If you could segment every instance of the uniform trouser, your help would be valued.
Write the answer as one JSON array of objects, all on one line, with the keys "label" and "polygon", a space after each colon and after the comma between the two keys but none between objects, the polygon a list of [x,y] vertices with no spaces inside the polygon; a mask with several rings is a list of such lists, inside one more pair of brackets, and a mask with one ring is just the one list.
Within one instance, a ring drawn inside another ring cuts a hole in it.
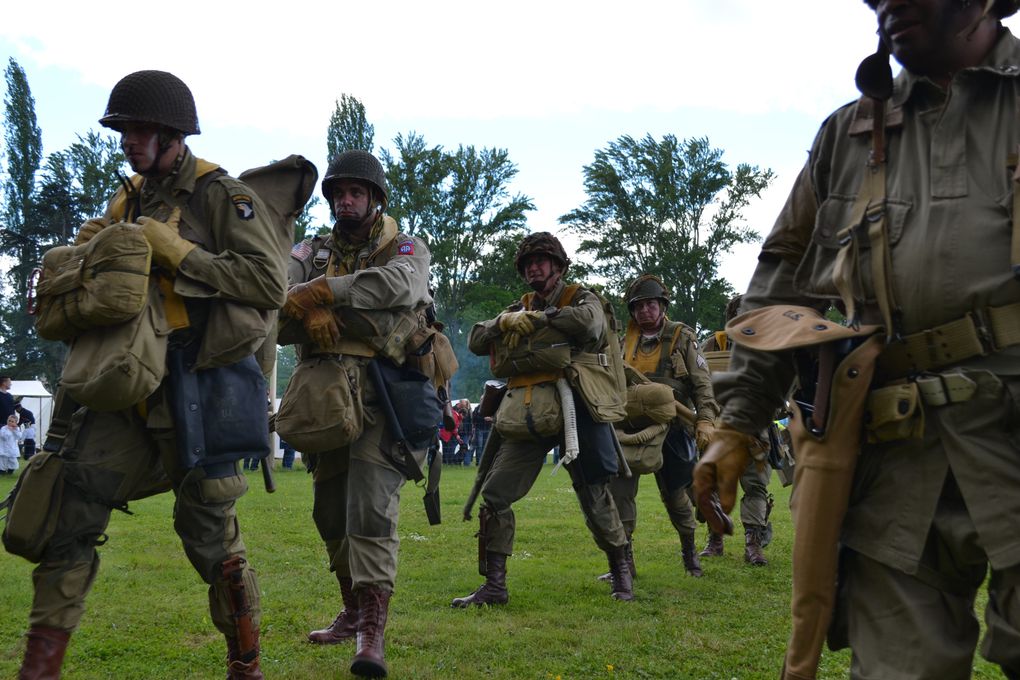
[{"label": "uniform trouser", "polygon": [[[491,511],[488,522],[486,550],[506,555],[512,554],[515,529],[515,519],[512,504],[524,497],[532,487],[545,462],[546,455],[556,442],[555,438],[538,441],[503,441],[480,492],[485,506]],[[598,547],[606,552],[626,545],[627,539],[617,508],[610,493],[608,480],[591,484],[584,482],[578,460],[567,467],[587,525]]]},{"label": "uniform trouser", "polygon": [[[848,642],[853,651],[851,677],[861,679],[903,680],[926,678],[947,680],[971,678],[974,652],[980,629],[974,612],[975,596],[988,571],[988,562],[955,481],[950,474],[938,506],[917,573],[910,575],[856,552],[846,551],[844,570]],[[1000,665],[1010,678],[1020,678],[1020,564],[1001,569],[991,569],[985,617],[987,631],[980,647],[983,657]]]},{"label": "uniform trouser", "polygon": [[[331,570],[339,576],[350,576],[355,589],[367,586],[374,586],[392,592],[395,584],[399,543],[397,532],[400,494],[406,478],[393,464],[387,452],[396,453],[396,445],[386,430],[382,415],[365,406],[365,428],[361,436],[348,447],[316,455],[313,473],[313,519],[326,548]],[[424,459],[426,449],[413,452],[419,466]]]},{"label": "uniform trouser", "polygon": [[[236,514],[235,501],[248,489],[245,477],[238,472],[236,462],[217,467],[213,473],[201,467],[185,471],[179,463],[172,429],[150,429],[134,409],[114,412],[96,412],[81,409],[74,415],[62,452],[65,459],[64,491],[56,531],[33,574],[34,595],[29,624],[73,631],[83,615],[85,598],[95,579],[100,562],[96,546],[103,542],[112,507],[172,489],[175,495],[174,526],[190,562],[208,587],[212,623],[227,637],[236,637],[229,591],[220,571],[222,563],[233,556],[247,557]],[[255,574],[246,561],[242,576],[256,627],[260,622],[259,591]]]},{"label": "uniform trouser", "polygon": [[[666,476],[656,471],[655,477],[660,497],[672,524],[680,537],[693,534],[696,529],[696,524],[694,508],[685,488],[669,490]],[[628,539],[632,537],[636,529],[637,517],[637,508],[636,499],[639,487],[640,475],[635,474],[630,478],[616,476],[610,480],[610,489]]]},{"label": "uniform trouser", "polygon": [[754,528],[764,528],[767,522],[768,506],[768,486],[772,468],[766,463],[760,470],[757,463],[753,461],[748,464],[740,479],[740,483],[743,493],[740,503],[740,518],[745,531]]}]

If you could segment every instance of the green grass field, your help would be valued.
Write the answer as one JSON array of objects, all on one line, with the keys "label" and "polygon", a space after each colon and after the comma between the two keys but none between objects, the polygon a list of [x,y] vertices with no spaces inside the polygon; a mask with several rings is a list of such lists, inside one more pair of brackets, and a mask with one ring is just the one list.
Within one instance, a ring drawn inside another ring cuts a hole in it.
[{"label": "green grass field", "polygon": [[[430,528],[424,516],[419,488],[405,486],[401,506],[399,574],[387,629],[387,656],[392,678],[476,678],[558,680],[602,678],[778,678],[789,624],[791,530],[787,490],[773,480],[775,539],[766,552],[771,565],[756,569],[742,562],[742,538],[728,538],[725,557],[704,560],[705,578],[695,580],[683,574],[677,539],[649,477],[642,481],[635,549],[638,573],[634,603],[614,602],[595,577],[607,567],[585,527],[566,472],[551,476],[549,465],[528,497],[516,506],[518,526],[516,553],[508,563],[509,604],[504,608],[453,610],[448,602],[481,584],[476,567],[475,522],[461,522],[461,510],[476,468],[446,467],[442,480],[443,525]],[[170,493],[130,505],[135,516],[113,513],[107,545],[100,549],[102,565],[81,626],[72,639],[63,668],[68,679],[215,678],[224,675],[224,643],[208,619],[206,589],[189,566],[172,528]],[[239,503],[242,528],[262,589],[262,665],[267,678],[347,678],[353,644],[321,647],[305,643],[306,631],[327,625],[339,610],[339,593],[311,518],[311,478],[298,470],[277,473],[278,492],[270,496],[262,490],[260,473],[248,473],[252,489]],[[0,552],[0,678],[15,678],[24,646],[22,637],[31,600],[30,563]],[[820,678],[847,677],[848,653],[824,653]],[[974,677],[1001,678],[1000,671],[979,659]],[[0,497],[6,496],[14,480],[0,477]]]}]

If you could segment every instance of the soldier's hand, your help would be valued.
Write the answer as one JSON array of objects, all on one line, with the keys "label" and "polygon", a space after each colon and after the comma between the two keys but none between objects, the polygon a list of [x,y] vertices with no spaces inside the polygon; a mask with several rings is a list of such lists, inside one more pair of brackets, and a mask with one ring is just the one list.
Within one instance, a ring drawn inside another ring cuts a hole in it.
[{"label": "soldier's hand", "polygon": [[302,322],[311,340],[323,349],[331,348],[340,338],[340,326],[333,309],[322,306],[315,306],[305,312]]},{"label": "soldier's hand", "polygon": [[302,321],[306,314],[318,306],[323,305],[330,307],[335,303],[333,293],[325,276],[320,276],[308,282],[296,284],[288,290],[286,302],[282,310],[285,315]]},{"label": "soldier's hand", "polygon": [[498,319],[500,330],[504,333],[515,333],[518,335],[528,335],[535,331],[535,322],[544,318],[543,312],[522,310],[520,311],[502,313]]},{"label": "soldier's hand", "polygon": [[715,434],[715,428],[712,422],[707,420],[697,420],[695,428],[695,435],[697,450],[703,454],[712,442]]},{"label": "soldier's hand", "polygon": [[152,248],[152,259],[160,266],[172,273],[176,271],[182,261],[197,245],[180,237],[178,230],[181,213],[180,208],[175,208],[165,223],[149,217],[142,216],[138,218],[137,222],[142,228],[142,232]]},{"label": "soldier's hand", "polygon": [[501,340],[508,350],[513,351],[518,345],[522,336],[515,332],[505,332]]},{"label": "soldier's hand", "polygon": [[74,242],[74,246],[83,245],[89,241],[104,228],[108,226],[107,220],[100,218],[94,218],[83,223],[80,227]]},{"label": "soldier's hand", "polygon": [[724,534],[733,534],[733,523],[728,515],[735,505],[737,483],[751,460],[763,461],[767,452],[766,448],[757,437],[740,432],[723,422],[715,430],[714,440],[696,466],[693,475],[695,498],[698,507],[713,532]]}]

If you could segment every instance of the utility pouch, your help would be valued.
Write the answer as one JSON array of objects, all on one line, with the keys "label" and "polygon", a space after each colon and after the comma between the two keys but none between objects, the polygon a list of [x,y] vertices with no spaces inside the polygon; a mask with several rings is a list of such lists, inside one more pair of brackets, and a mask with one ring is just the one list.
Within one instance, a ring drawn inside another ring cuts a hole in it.
[{"label": "utility pouch", "polygon": [[625,459],[630,469],[633,474],[647,474],[657,472],[663,466],[663,445],[670,425],[657,423],[640,430],[630,432],[617,428],[617,436],[621,445]]},{"label": "utility pouch", "polygon": [[276,418],[276,432],[296,449],[308,453],[321,453],[347,446],[359,437],[363,430],[363,408],[357,375],[352,375],[336,356],[319,356],[304,360],[297,366],[283,395]]},{"label": "utility pouch", "polygon": [[572,388],[581,395],[594,421],[600,423],[611,423],[623,420],[626,416],[626,398],[625,391],[621,391],[621,382],[618,378],[617,371],[611,356],[605,353],[577,353],[572,358],[570,366],[566,370],[566,376]]},{"label": "utility pouch", "polygon": [[502,401],[507,391],[507,386],[506,382],[499,380],[490,380],[485,383],[482,396],[478,406],[479,414],[482,418],[495,416]]},{"label": "utility pouch", "polygon": [[891,385],[873,390],[869,394],[865,405],[864,418],[868,443],[877,443],[922,438],[924,430],[924,411],[918,387],[915,382]]},{"label": "utility pouch", "polygon": [[255,358],[251,356],[230,365],[197,371],[193,369],[193,354],[190,347],[170,350],[168,354],[170,405],[175,426],[178,454],[183,467],[189,470],[199,465],[210,465],[235,461],[248,457],[264,458],[270,453],[266,382]]},{"label": "utility pouch", "polygon": [[561,406],[554,380],[530,385],[524,385],[508,389],[500,404],[494,419],[496,429],[502,437],[508,440],[532,440],[556,436],[563,428],[563,419]]},{"label": "utility pouch", "polygon": [[571,349],[569,339],[562,333],[546,326],[535,330],[532,334],[521,338],[519,344],[511,351],[503,342],[493,342],[490,360],[492,375],[497,378],[504,378],[531,373],[559,371],[571,363]]},{"label": "utility pouch", "polygon": [[627,423],[636,427],[643,427],[653,423],[660,424],[672,422],[676,416],[676,410],[673,391],[671,387],[665,384],[650,382],[645,382],[631,385],[627,389],[626,416]]},{"label": "utility pouch", "polygon": [[387,361],[376,359],[397,420],[408,446],[412,449],[423,449],[436,437],[437,427],[443,413],[443,403],[440,399],[434,386],[425,375],[407,367],[398,367]]},{"label": "utility pouch", "polygon": [[64,460],[57,453],[42,451],[32,457],[5,501],[0,506],[7,508],[6,524],[2,534],[2,541],[7,552],[20,556],[34,563],[38,563],[56,528],[63,495]]},{"label": "utility pouch", "polygon": [[128,408],[143,401],[157,389],[166,374],[166,361],[169,330],[155,279],[150,279],[148,300],[142,311],[125,323],[94,328],[81,334],[72,342],[61,376],[61,384],[75,401],[95,411],[114,411]]}]

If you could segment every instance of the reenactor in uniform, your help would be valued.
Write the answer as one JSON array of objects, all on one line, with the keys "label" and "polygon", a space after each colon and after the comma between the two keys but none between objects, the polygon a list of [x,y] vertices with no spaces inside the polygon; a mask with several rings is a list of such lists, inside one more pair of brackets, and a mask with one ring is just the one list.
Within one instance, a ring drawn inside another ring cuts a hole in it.
[{"label": "reenactor in uniform", "polygon": [[[424,241],[400,232],[395,221],[385,213],[388,194],[384,171],[378,160],[368,152],[355,150],[342,153],[331,161],[321,189],[336,221],[331,234],[303,241],[293,248],[289,272],[291,285],[282,315],[301,322],[310,341],[298,346],[299,358],[310,365],[319,360],[339,361],[364,405],[364,429],[354,441],[338,450],[305,455],[314,480],[313,519],[326,548],[330,569],[338,578],[343,607],[331,626],[308,634],[312,643],[333,644],[357,637],[357,649],[351,669],[354,674],[372,677],[385,676],[384,633],[390,598],[395,586],[398,546],[397,526],[400,491],[408,477],[399,464],[398,442],[392,437],[374,385],[368,374],[368,364],[381,350],[359,334],[353,320],[356,314],[372,313],[376,323],[389,327],[399,323],[412,330],[426,327],[425,310],[433,303],[428,290],[430,254]],[[412,450],[415,465],[421,466],[427,449]]]},{"label": "reenactor in uniform", "polygon": [[[1020,678],[1020,348],[1020,194],[1017,147],[1020,136],[1020,43],[1000,21],[1018,11],[1017,0],[866,0],[877,16],[880,49],[861,63],[856,80],[863,97],[831,114],[817,134],[808,160],[762,249],[739,316],[727,326],[735,347],[729,370],[713,380],[722,411],[716,440],[694,471],[697,502],[717,529],[726,527],[738,480],[750,459],[763,457],[755,434],[769,424],[798,372],[800,389],[791,423],[795,449],[793,627],[785,665],[785,678],[814,678],[827,627],[831,648],[850,647],[852,678],[970,678],[981,629],[973,611],[979,588],[988,585],[981,654],[1011,678]],[[821,314],[834,304],[846,315],[847,325],[834,324]],[[894,79],[889,53],[904,67]]]},{"label": "reenactor in uniform", "polygon": [[[740,503],[740,517],[745,536],[744,560],[754,566],[764,566],[769,563],[763,552],[769,538],[769,517],[774,501],[768,490],[771,468],[767,462],[761,464],[751,461],[740,478],[740,485],[743,492]],[[708,358],[709,353],[718,352],[727,353],[732,345],[724,331],[717,331],[702,342],[701,349]],[[724,535],[710,529],[706,547],[699,553],[701,557],[711,557],[722,556],[724,552]],[[742,297],[738,295],[731,299],[726,308],[725,317],[727,322],[737,315]]]},{"label": "reenactor in uniform", "polygon": [[[695,545],[696,523],[694,509],[687,491],[697,453],[690,443],[702,451],[710,442],[718,407],[714,399],[708,365],[699,351],[695,333],[688,325],[666,318],[670,294],[658,277],[646,274],[637,278],[628,286],[625,297],[630,316],[624,342],[624,361],[654,382],[667,385],[673,389],[675,399],[696,413],[695,431],[690,434],[679,421],[672,422],[663,447],[663,467],[654,473],[660,496],[670,519],[680,538],[682,560],[686,573],[696,577],[703,576]],[[632,572],[634,570],[632,541],[637,519],[636,499],[640,476],[635,474],[629,478],[617,476],[611,481],[611,489],[628,537],[627,550]]]},{"label": "reenactor in uniform", "polygon": [[[83,407],[74,411],[61,446],[64,485],[56,530],[33,573],[34,595],[21,678],[58,678],[68,640],[84,613],[84,602],[99,569],[97,546],[102,544],[112,509],[126,509],[127,502],[170,490],[175,493],[174,527],[195,570],[209,586],[210,619],[228,641],[228,678],[262,678],[258,658],[259,587],[240,534],[235,502],[248,488],[235,460],[185,467],[178,453],[172,375],[142,404],[120,411],[96,411]],[[137,222],[152,248],[153,276],[159,276],[168,319],[174,327],[169,346],[187,352],[214,336],[240,346],[251,345],[256,328],[208,328],[206,323],[217,300],[256,310],[276,310],[286,301],[285,255],[262,202],[246,185],[193,154],[183,139],[199,132],[195,103],[188,87],[174,75],[159,71],[139,71],[122,78],[113,89],[101,124],[120,133],[123,152],[137,175],[115,194],[104,216],[84,223],[75,242],[82,245],[112,223]],[[265,403],[265,381],[254,385],[253,403]],[[262,380],[253,355],[244,359]],[[181,220],[181,204],[188,206]]]},{"label": "reenactor in uniform", "polygon": [[512,505],[528,493],[542,469],[548,451],[558,444],[566,451],[563,408],[571,419],[576,413],[576,433],[580,438],[578,458],[566,464],[585,519],[598,547],[607,554],[612,578],[612,597],[621,600],[633,599],[631,575],[626,558],[627,538],[609,488],[609,478],[618,471],[618,457],[609,423],[594,421],[586,396],[565,384],[564,371],[586,361],[601,372],[612,366],[609,333],[615,333],[599,297],[578,285],[570,285],[563,279],[570,262],[559,240],[549,232],[537,232],[524,237],[515,256],[515,268],[533,291],[495,318],[475,324],[469,335],[469,350],[481,356],[493,355],[494,365],[509,365],[508,380],[508,390],[501,402],[479,471],[480,492],[479,569],[486,581],[471,594],[453,600],[452,607],[505,604],[509,597],[506,585],[506,562],[512,553],[516,526]]}]

